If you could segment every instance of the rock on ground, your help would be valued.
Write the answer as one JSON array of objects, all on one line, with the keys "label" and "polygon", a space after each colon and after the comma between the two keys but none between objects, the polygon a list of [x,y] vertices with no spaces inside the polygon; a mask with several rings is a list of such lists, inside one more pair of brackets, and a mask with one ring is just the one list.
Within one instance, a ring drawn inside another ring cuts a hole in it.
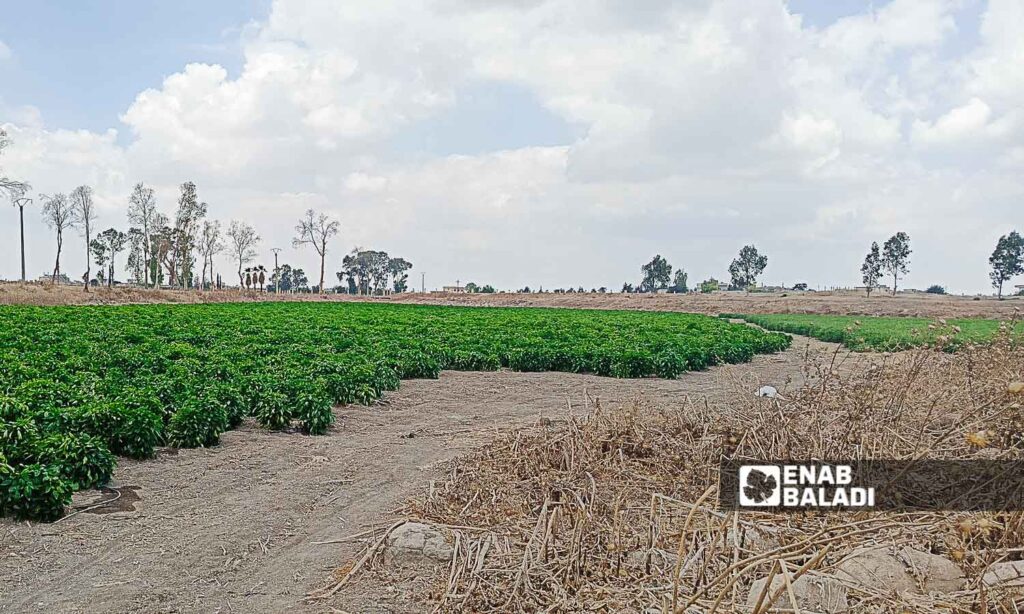
[{"label": "rock on ground", "polygon": [[[805,574],[792,583],[797,605],[803,612],[819,612],[829,614],[838,614],[848,612],[847,588],[840,582],[829,576]],[[753,582],[747,600],[748,610],[753,610],[767,581],[767,576]],[[781,596],[772,605],[772,609],[792,610],[794,606],[790,602],[788,589],[783,589]],[[781,575],[775,575],[762,606],[774,591],[783,586],[785,581]]]},{"label": "rock on ground", "polygon": [[838,578],[883,592],[938,593],[952,592],[963,588],[964,574],[954,563],[943,557],[911,548],[901,548],[895,556],[885,547],[868,547],[855,550],[836,566],[835,574]]},{"label": "rock on ground", "polygon": [[436,529],[426,524],[415,522],[407,522],[394,529],[388,537],[386,554],[388,559],[395,562],[403,563],[407,562],[412,563],[428,560],[438,562],[449,562],[453,555],[453,548],[448,544],[444,535]]},{"label": "rock on ground", "polygon": [[1019,593],[1024,593],[1024,561],[1006,561],[994,564],[987,569],[983,576],[983,582],[986,586],[1007,589],[1011,589]]}]

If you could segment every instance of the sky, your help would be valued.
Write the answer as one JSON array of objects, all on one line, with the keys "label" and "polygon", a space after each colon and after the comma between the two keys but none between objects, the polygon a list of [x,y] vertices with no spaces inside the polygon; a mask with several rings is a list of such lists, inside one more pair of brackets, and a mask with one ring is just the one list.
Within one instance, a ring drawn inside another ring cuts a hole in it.
[{"label": "sky", "polygon": [[[860,285],[860,265],[872,242],[907,231],[913,251],[904,287],[944,286],[952,292],[990,292],[987,260],[999,236],[1024,224],[1024,0],[646,0],[440,0],[426,1],[240,0],[143,3],[126,0],[5,2],[0,29],[0,122],[13,142],[0,159],[0,173],[31,182],[34,196],[93,186],[99,210],[98,227],[127,229],[126,205],[134,183],[154,187],[161,210],[172,215],[181,182],[194,181],[212,219],[249,221],[261,236],[259,263],[272,267],[275,246],[284,261],[317,276],[319,259],[310,247],[292,248],[293,228],[306,208],[323,211],[341,222],[341,233],[329,247],[327,275],[333,279],[344,254],[354,248],[381,249],[414,263],[411,280],[431,288],[471,281],[504,289],[620,286],[640,281],[640,266],[658,253],[688,272],[691,285],[708,278],[728,279],[727,265],[745,243],[769,256],[762,282],[819,288]],[[56,240],[42,222],[37,203],[26,211],[27,269],[32,278],[52,269]],[[0,202],[0,278],[19,275],[17,210]],[[75,234],[66,239],[62,270],[85,271],[85,241]],[[222,273],[236,268],[226,253],[217,262]]]}]

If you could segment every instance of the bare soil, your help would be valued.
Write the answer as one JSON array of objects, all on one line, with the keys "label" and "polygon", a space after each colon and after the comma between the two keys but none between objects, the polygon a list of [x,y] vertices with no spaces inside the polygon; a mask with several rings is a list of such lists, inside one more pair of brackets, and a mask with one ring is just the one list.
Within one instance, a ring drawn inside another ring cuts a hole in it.
[{"label": "bare soil", "polygon": [[548,307],[688,312],[715,315],[726,313],[749,314],[796,313],[849,315],[1008,319],[1024,309],[1024,297],[1009,297],[1001,301],[994,298],[920,294],[896,294],[874,293],[869,299],[860,293],[844,292],[764,293],[716,292],[708,294],[592,294],[588,293],[562,294],[463,294],[459,293],[435,294],[406,293],[380,299],[394,302],[499,307]]},{"label": "bare soil", "polygon": [[237,290],[207,291],[155,290],[131,287],[95,288],[86,294],[80,286],[55,286],[37,283],[0,283],[0,304],[49,305],[241,302],[266,301],[355,301],[495,307],[547,307],[689,312],[716,315],[723,313],[759,314],[768,313],[800,313],[856,315],[1009,319],[1024,310],[1024,297],[1008,297],[1001,301],[994,298],[913,293],[892,295],[878,291],[869,298],[854,292],[802,292],[770,293],[719,292],[708,294],[601,294],[507,293],[485,294],[445,293],[405,293],[380,297],[365,297],[333,294],[321,296],[307,294],[281,295],[253,291],[241,292]]},{"label": "bare soil", "polygon": [[[271,612],[288,611],[415,612],[430,609],[394,587],[363,579],[324,603],[304,604],[304,595],[329,583],[359,551],[363,543],[338,539],[392,524],[400,504],[443,475],[445,461],[484,445],[500,432],[535,425],[543,418],[556,421],[580,409],[587,395],[611,406],[629,402],[640,395],[667,408],[682,404],[686,396],[707,398],[709,405],[726,404],[738,380],[752,394],[764,382],[784,391],[803,382],[807,354],[850,364],[870,358],[852,355],[829,344],[798,338],[788,351],[756,357],[751,363],[718,367],[671,380],[625,380],[559,373],[444,372],[439,380],[410,380],[376,406],[337,408],[338,423],[326,437],[264,431],[251,423],[225,435],[220,446],[208,449],[166,450],[149,461],[121,460],[110,489],[80,493],[74,498],[78,512],[54,524],[31,524],[0,520],[0,612]],[[113,498],[114,511],[93,505]]]}]

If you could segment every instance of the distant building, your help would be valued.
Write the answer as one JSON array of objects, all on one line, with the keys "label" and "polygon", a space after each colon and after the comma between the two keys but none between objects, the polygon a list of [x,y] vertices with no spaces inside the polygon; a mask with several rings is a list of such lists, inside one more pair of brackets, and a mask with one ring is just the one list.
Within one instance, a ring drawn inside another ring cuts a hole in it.
[{"label": "distant building", "polygon": [[457,285],[453,286],[443,286],[442,291],[450,293],[463,293],[466,291],[464,287]]}]

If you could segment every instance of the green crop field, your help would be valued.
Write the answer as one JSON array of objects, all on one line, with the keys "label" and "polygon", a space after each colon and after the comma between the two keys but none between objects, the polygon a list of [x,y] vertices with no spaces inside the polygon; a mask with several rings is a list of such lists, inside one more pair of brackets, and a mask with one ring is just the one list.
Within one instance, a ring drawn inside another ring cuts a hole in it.
[{"label": "green crop field", "polygon": [[747,361],[754,355],[788,348],[791,338],[701,315],[552,309],[503,309],[323,303],[208,304],[98,307],[0,307],[0,514],[24,518],[59,518],[75,490],[97,486],[109,480],[118,455],[146,459],[160,445],[191,447],[216,445],[221,434],[250,416],[269,429],[297,428],[309,434],[323,434],[333,420],[334,404],[370,403],[408,378],[436,378],[441,369],[585,372],[614,377],[671,377],[718,363]]},{"label": "green crop field", "polygon": [[[826,341],[839,343],[858,351],[871,350],[896,351],[935,343],[939,337],[946,337],[945,345],[952,350],[966,342],[982,342],[991,340],[998,332],[1000,324],[997,320],[973,319],[946,319],[945,324],[929,319],[901,317],[877,317],[797,314],[746,315],[722,314],[722,318],[740,318],[771,331],[779,331],[807,336]],[[1024,324],[1018,324],[1014,331],[1016,335],[1024,334]]]}]

